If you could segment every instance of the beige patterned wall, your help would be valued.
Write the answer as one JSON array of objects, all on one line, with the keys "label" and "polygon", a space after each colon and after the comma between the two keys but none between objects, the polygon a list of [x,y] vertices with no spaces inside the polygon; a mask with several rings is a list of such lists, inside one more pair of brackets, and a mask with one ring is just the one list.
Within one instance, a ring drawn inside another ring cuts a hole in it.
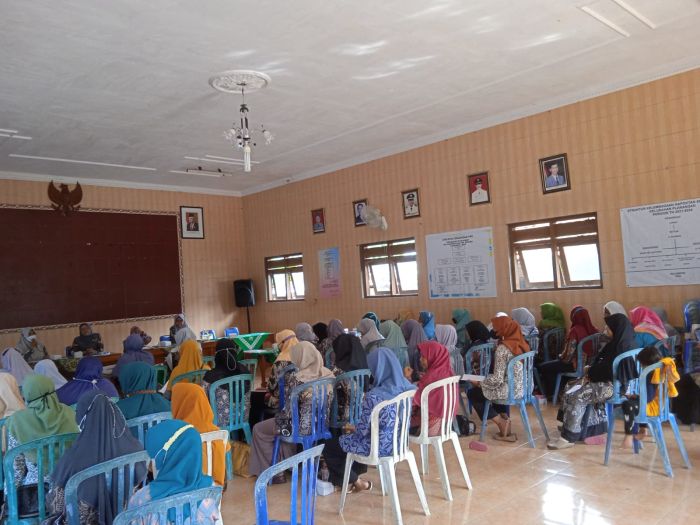
[{"label": "beige patterned wall", "polygon": [[[673,322],[680,323],[682,303],[688,298],[700,296],[700,286],[627,288],[625,283],[619,214],[619,208],[700,196],[700,69],[529,117],[318,177],[249,196],[243,199],[248,261],[260,303],[253,310],[255,329],[277,330],[303,320],[314,322],[336,317],[353,326],[365,311],[374,310],[383,318],[394,317],[403,306],[434,311],[439,322],[449,322],[453,307],[466,306],[478,317],[485,320],[498,311],[524,305],[536,312],[539,304],[550,299],[567,308],[580,303],[590,308],[595,323],[602,324],[602,305],[612,298],[630,307],[641,304],[665,306]],[[511,293],[509,272],[507,230],[508,223],[592,211],[598,212],[604,286],[603,290]],[[481,226],[493,226],[497,269],[498,298],[466,300],[428,300],[424,235]],[[418,297],[362,299],[358,245],[368,242],[409,236],[417,238],[420,293]],[[265,303],[263,257],[303,251],[307,297],[303,302]],[[319,299],[317,251],[334,245],[340,247],[343,294],[339,299]],[[538,171],[538,158],[567,152],[571,177],[572,190],[543,196]],[[387,232],[353,225],[352,201],[365,197],[384,212],[390,225]],[[471,207],[467,203],[466,175],[489,170],[493,204]],[[400,191],[420,187],[422,217],[403,221]],[[323,207],[326,211],[327,233],[312,235],[310,210]]]},{"label": "beige patterned wall", "polygon": [[[83,206],[90,208],[164,211],[179,212],[180,205],[204,207],[205,240],[182,239],[182,258],[184,282],[184,308],[190,325],[195,329],[213,328],[220,332],[227,326],[236,325],[244,326],[245,313],[234,306],[232,281],[247,276],[247,262],[245,258],[242,198],[145,190],[84,186]],[[48,205],[46,193],[47,183],[6,180],[0,180],[0,203],[24,205]],[[128,334],[131,323],[98,324],[94,326],[103,336],[107,350],[122,352],[121,342]],[[77,327],[39,331],[39,337],[47,346],[50,353],[60,353],[64,347],[70,344],[77,331]],[[155,337],[168,333],[172,319],[141,321],[140,326]],[[0,348],[14,345],[17,340],[17,334],[0,334]]]}]

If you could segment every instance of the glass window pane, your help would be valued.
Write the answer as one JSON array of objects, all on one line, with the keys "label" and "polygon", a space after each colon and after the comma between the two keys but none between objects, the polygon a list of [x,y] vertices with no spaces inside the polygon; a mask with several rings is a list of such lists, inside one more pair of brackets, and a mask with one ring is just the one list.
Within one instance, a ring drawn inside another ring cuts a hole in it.
[{"label": "glass window pane", "polygon": [[294,287],[295,294],[294,298],[300,299],[304,297],[305,293],[305,288],[304,281],[303,272],[295,272],[291,274]]},{"label": "glass window pane", "polygon": [[417,264],[415,260],[410,262],[400,262],[396,265],[399,276],[400,286],[401,287],[400,292],[414,292],[418,290],[418,285]]},{"label": "glass window pane", "polygon": [[542,249],[523,250],[522,253],[527,273],[528,280],[532,283],[549,283],[554,281],[554,274],[552,262],[552,252],[551,248],[540,248]]},{"label": "glass window pane", "polygon": [[272,278],[274,281],[274,286],[273,290],[271,294],[273,299],[287,299],[286,274],[272,274]]},{"label": "glass window pane", "polygon": [[373,274],[375,287],[375,291],[378,293],[390,293],[391,291],[389,264],[371,264],[371,270]]},{"label": "glass window pane", "polygon": [[569,274],[571,281],[599,281],[601,277],[600,274],[598,250],[596,244],[584,244],[586,245],[565,246],[563,247]]}]

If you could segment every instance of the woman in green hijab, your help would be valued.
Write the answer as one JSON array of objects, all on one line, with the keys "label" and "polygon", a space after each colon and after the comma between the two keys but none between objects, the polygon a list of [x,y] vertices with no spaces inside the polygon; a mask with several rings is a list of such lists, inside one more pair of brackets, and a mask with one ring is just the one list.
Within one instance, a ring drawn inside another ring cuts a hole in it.
[{"label": "woman in green hijab", "polygon": [[538,327],[541,332],[551,329],[558,328],[566,329],[565,316],[563,310],[554,303],[548,302],[540,305],[541,320]]},{"label": "woman in green hijab", "polygon": [[397,323],[390,320],[388,320],[381,323],[379,329],[380,334],[385,338],[379,346],[385,347],[391,349],[397,357],[400,363],[402,368],[409,366],[408,351],[408,346],[404,337],[401,329]]},{"label": "woman in green hijab", "polygon": [[469,310],[461,308],[457,309],[454,309],[452,313],[452,320],[456,330],[458,338],[457,348],[461,351],[466,350],[469,342],[469,338],[466,329],[466,325],[472,320]]}]

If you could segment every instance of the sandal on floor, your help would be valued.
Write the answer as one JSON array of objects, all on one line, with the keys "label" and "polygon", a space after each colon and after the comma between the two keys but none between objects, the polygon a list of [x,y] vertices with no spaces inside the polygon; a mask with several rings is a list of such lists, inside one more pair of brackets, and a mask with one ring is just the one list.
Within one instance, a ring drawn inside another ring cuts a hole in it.
[{"label": "sandal on floor", "polygon": [[372,481],[368,480],[363,480],[368,482],[368,487],[365,489],[358,489],[354,483],[350,486],[349,487],[346,493],[347,494],[359,493],[364,492],[369,492],[373,489],[373,485]]},{"label": "sandal on floor", "polygon": [[504,436],[499,433],[493,435],[493,438],[498,441],[507,442],[512,443],[517,442],[517,435],[513,433],[509,433],[509,434]]}]

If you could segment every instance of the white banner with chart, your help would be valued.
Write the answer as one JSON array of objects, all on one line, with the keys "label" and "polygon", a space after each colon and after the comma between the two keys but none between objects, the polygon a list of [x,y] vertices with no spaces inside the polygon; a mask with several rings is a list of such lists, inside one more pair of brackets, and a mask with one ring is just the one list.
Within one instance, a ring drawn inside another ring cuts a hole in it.
[{"label": "white banner with chart", "polygon": [[700,284],[700,198],[621,209],[620,212],[627,287]]},{"label": "white banner with chart", "polygon": [[428,268],[429,294],[431,299],[448,298],[497,297],[492,231],[490,227],[426,235],[426,248]]}]

